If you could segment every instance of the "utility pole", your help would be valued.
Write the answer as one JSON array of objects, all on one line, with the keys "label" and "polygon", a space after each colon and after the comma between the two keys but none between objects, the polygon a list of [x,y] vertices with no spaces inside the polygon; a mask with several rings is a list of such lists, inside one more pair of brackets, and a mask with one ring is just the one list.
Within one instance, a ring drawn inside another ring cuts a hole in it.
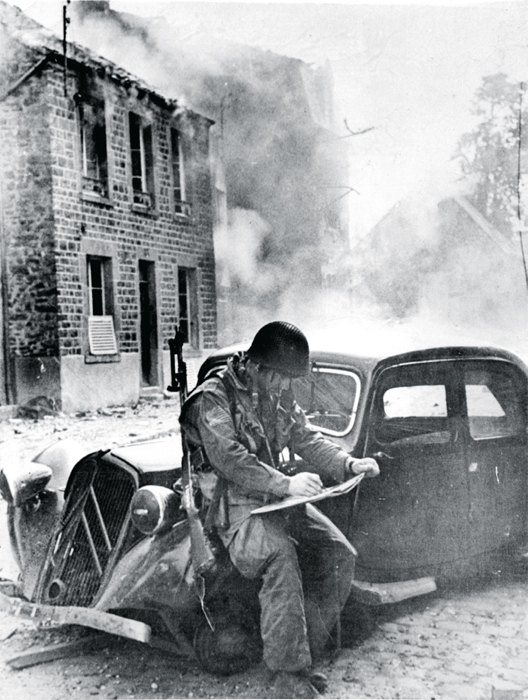
[{"label": "utility pole", "polygon": [[68,96],[67,83],[67,28],[70,23],[70,19],[67,15],[67,10],[70,0],[66,0],[66,2],[63,6],[63,57],[64,65],[63,63],[64,75],[64,96],[67,97]]}]

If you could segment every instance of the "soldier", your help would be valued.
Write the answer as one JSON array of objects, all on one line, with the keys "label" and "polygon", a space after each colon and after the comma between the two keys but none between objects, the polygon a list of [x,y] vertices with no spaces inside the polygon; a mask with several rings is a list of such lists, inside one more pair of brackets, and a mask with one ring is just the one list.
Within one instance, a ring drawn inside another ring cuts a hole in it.
[{"label": "soldier", "polygon": [[[308,427],[306,416],[293,399],[291,379],[309,373],[309,348],[306,336],[296,327],[281,320],[264,325],[257,333],[247,353],[234,354],[223,372],[205,381],[190,397],[182,412],[182,427],[191,450],[201,449],[207,462],[220,478],[216,488],[224,491],[212,516],[216,529],[234,565],[244,577],[260,580],[261,631],[264,661],[275,676],[275,686],[278,698],[315,697],[326,689],[326,677],[313,671],[313,662],[319,659],[350,592],[356,555],[354,548],[336,526],[311,504],[258,515],[250,515],[255,508],[289,496],[308,497],[320,494],[324,482],[339,483],[358,473],[376,477],[380,469],[373,458],[355,459],[336,445]],[[287,446],[318,472],[305,471],[291,475],[281,472],[280,455]]]}]

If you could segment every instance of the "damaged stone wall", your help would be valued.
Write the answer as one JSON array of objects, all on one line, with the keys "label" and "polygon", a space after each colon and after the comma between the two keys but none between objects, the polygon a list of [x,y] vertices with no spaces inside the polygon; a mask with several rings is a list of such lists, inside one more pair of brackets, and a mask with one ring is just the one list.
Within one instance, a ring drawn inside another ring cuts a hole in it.
[{"label": "damaged stone wall", "polygon": [[46,85],[43,80],[24,83],[17,95],[9,97],[1,103],[1,127],[4,225],[7,231],[9,322],[9,347],[16,356],[44,355],[48,356],[58,355],[58,336],[55,257],[54,252],[54,227],[52,203],[52,180],[48,117],[44,108]]}]

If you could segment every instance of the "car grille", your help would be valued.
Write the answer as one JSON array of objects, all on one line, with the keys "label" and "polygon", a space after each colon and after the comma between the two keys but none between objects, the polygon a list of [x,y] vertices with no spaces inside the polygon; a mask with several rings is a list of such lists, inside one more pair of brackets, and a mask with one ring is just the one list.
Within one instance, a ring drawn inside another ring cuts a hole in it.
[{"label": "car grille", "polygon": [[59,529],[51,547],[38,591],[39,602],[61,605],[89,606],[94,601],[107,569],[115,559],[123,545],[129,527],[130,515],[130,502],[136,488],[135,478],[127,471],[91,456],[78,465],[68,487],[68,493]]}]

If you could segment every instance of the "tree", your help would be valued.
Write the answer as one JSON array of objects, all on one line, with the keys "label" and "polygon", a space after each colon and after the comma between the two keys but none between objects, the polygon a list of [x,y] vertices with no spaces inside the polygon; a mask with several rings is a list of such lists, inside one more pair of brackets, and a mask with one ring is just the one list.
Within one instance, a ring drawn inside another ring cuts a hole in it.
[{"label": "tree", "polygon": [[517,218],[517,208],[519,204],[519,193],[522,188],[523,178],[519,178],[519,162],[521,174],[528,147],[528,140],[523,138],[522,130],[524,124],[528,125],[527,116],[528,101],[525,97],[523,84],[510,82],[505,74],[500,73],[492,76],[484,77],[481,86],[476,92],[473,113],[482,120],[473,132],[463,135],[459,143],[456,157],[460,158],[463,174],[475,180],[476,186],[471,201],[482,214],[500,231],[507,235],[512,233],[512,225]]}]

